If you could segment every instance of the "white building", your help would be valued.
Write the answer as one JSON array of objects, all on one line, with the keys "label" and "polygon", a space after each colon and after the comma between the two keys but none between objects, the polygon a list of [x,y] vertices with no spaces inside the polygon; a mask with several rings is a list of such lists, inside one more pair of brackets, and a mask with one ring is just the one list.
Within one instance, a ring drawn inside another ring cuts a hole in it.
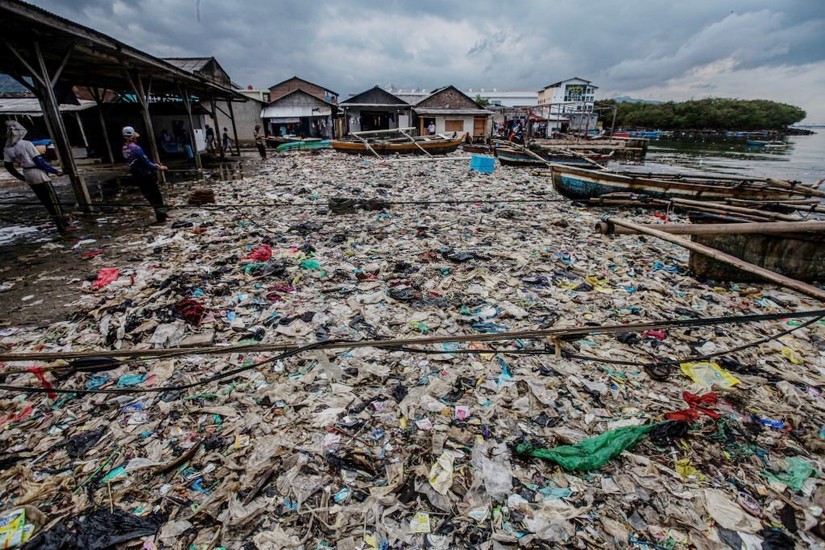
[{"label": "white building", "polygon": [[538,104],[541,109],[542,117],[548,121],[548,135],[553,131],[562,131],[589,132],[596,131],[599,117],[594,113],[595,91],[598,87],[593,85],[590,81],[577,77],[546,85],[538,93]]},{"label": "white building", "polygon": [[475,100],[478,97],[488,100],[491,106],[508,107],[532,107],[537,104],[538,96],[537,92],[530,90],[509,90],[497,88],[468,88],[461,91]]}]

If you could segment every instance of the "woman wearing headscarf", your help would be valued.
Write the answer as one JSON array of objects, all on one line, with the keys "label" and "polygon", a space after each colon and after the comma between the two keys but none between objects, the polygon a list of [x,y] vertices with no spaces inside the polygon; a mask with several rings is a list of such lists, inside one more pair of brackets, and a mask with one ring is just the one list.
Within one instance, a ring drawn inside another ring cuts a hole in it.
[{"label": "woman wearing headscarf", "polygon": [[[64,217],[59,203],[50,179],[50,174],[59,176],[63,174],[50,165],[43,157],[32,142],[24,139],[28,130],[18,122],[10,119],[6,124],[6,140],[3,152],[4,166],[8,172],[18,179],[29,184],[34,193],[43,204],[53,219],[61,235],[69,230],[69,225]],[[15,164],[19,165],[22,169],[22,174],[16,169]]]},{"label": "woman wearing headscarf", "polygon": [[122,152],[125,161],[129,166],[132,175],[143,195],[154,208],[157,223],[166,223],[168,209],[164,204],[163,198],[158,183],[158,172],[167,170],[166,166],[152,161],[138,144],[137,141],[140,136],[132,126],[125,126],[122,130],[124,141]]}]

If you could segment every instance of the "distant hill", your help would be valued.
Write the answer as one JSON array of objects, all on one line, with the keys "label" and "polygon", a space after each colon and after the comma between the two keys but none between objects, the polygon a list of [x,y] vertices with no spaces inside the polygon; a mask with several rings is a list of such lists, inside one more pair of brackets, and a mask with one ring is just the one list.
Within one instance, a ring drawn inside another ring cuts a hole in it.
[{"label": "distant hill", "polygon": [[629,103],[654,104],[658,104],[663,103],[663,101],[657,100],[646,100],[637,98],[633,98],[629,96],[621,96],[612,99],[618,103]]}]

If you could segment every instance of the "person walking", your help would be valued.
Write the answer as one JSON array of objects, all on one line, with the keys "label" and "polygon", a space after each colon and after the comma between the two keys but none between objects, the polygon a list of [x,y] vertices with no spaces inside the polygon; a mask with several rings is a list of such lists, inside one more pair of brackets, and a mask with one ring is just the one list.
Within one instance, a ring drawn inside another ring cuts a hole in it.
[{"label": "person walking", "polygon": [[266,160],[266,139],[263,131],[260,125],[256,125],[254,131],[254,141],[260,155],[261,159]]},{"label": "person walking", "polygon": [[158,183],[157,172],[162,171],[167,171],[167,166],[152,162],[137,143],[139,135],[132,126],[127,126],[122,129],[122,134],[124,141],[122,152],[125,161],[129,166],[132,175],[142,193],[149,203],[154,207],[157,223],[164,223],[167,219],[168,208],[164,204],[163,198]]},{"label": "person walking", "polygon": [[226,126],[223,130],[222,138],[222,142],[223,150],[226,151],[231,151],[231,139],[229,136]]},{"label": "person walking", "polygon": [[[27,133],[27,129],[15,120],[7,120],[6,125],[6,140],[3,152],[4,166],[9,173],[18,179],[27,183],[53,219],[60,234],[64,234],[72,229],[64,216],[50,179],[50,175],[62,176],[62,172],[56,169],[45,160],[32,142],[24,139]],[[15,163],[22,168],[22,174],[15,169]]]}]

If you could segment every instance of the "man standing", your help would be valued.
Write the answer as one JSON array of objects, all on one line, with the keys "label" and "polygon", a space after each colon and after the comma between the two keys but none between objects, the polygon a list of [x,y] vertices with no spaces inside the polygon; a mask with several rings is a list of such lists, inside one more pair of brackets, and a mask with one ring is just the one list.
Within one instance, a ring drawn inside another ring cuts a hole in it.
[{"label": "man standing", "polygon": [[429,135],[435,135],[436,131],[436,127],[434,121],[431,121],[428,127],[428,131]]},{"label": "man standing", "polygon": [[266,144],[264,132],[262,130],[260,125],[256,125],[254,131],[254,138],[255,144],[259,152],[261,159],[266,160]]},{"label": "man standing", "polygon": [[157,172],[167,170],[166,166],[151,161],[137,142],[139,135],[132,126],[127,126],[122,129],[124,141],[122,152],[125,162],[129,165],[131,173],[145,198],[153,206],[158,223],[164,223],[167,219],[168,208],[164,206],[163,198],[158,185]]},{"label": "man standing", "polygon": [[210,152],[214,151],[215,147],[215,136],[214,129],[210,127],[210,125],[206,123],[205,128],[206,146],[208,151]]},{"label": "man standing", "polygon": [[[66,233],[69,229],[69,225],[64,217],[49,176],[49,174],[60,176],[62,173],[50,165],[31,142],[24,139],[27,131],[21,124],[13,120],[8,120],[6,124],[6,140],[3,153],[4,161],[4,166],[8,172],[18,179],[27,183],[48,211],[55,223],[60,234]],[[23,174],[19,173],[15,167],[15,162],[22,167]]]}]

